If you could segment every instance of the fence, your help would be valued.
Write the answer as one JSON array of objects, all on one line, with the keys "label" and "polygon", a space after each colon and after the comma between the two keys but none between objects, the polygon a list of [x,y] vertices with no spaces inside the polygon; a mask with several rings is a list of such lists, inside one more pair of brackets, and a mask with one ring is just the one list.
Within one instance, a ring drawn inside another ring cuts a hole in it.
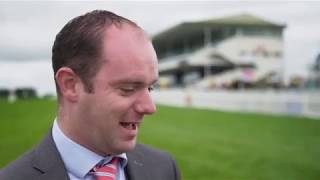
[{"label": "fence", "polygon": [[202,91],[190,90],[176,89],[174,90],[170,90],[156,91],[153,93],[153,97],[156,103],[168,105],[181,106],[190,106],[202,108],[208,108],[226,111],[255,112],[278,114],[286,114],[298,116],[303,116],[316,118],[320,118],[320,91],[276,91],[272,90],[250,91],[246,90],[240,91]]}]

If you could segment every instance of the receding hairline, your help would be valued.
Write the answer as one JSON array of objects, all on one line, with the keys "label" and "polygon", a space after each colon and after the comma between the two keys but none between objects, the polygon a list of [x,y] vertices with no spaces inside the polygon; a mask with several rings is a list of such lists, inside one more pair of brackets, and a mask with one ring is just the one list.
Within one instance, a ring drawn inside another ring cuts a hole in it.
[{"label": "receding hairline", "polygon": [[[121,22],[121,24],[118,23],[110,25],[111,26],[105,27],[105,28],[103,32],[101,34],[101,41],[100,39],[101,47],[99,48],[103,49],[108,42],[108,39],[110,39],[110,37],[115,37],[116,35],[113,31],[113,33],[109,31],[116,30],[122,30],[126,28],[129,28],[134,30],[134,36],[142,39],[148,42],[153,46],[152,43],[152,41],[146,31],[139,26],[130,22]],[[100,51],[100,61],[105,62],[109,61],[107,57],[103,57],[103,53],[104,52]],[[105,50],[109,51],[106,49],[105,49]]]},{"label": "receding hairline", "polygon": [[131,22],[124,21],[119,23],[114,23],[107,27],[105,27],[104,31],[102,33],[102,38],[108,38],[108,34],[111,34],[109,33],[113,28],[121,30],[125,28],[129,28],[134,29],[137,35],[137,36],[142,37],[151,42],[151,40],[149,36],[146,32],[146,31],[136,24],[134,24]]}]

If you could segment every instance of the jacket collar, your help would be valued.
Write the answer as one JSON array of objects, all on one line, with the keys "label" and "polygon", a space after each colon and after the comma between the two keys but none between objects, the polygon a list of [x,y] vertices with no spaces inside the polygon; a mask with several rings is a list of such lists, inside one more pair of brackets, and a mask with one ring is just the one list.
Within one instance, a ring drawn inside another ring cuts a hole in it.
[{"label": "jacket collar", "polygon": [[127,180],[142,180],[153,179],[151,178],[149,173],[146,169],[144,161],[143,154],[142,152],[138,150],[140,145],[138,143],[135,148],[135,149],[130,152],[127,153],[128,161],[128,163],[125,169],[126,175]]},{"label": "jacket collar", "polygon": [[[35,170],[40,172],[41,174],[37,179],[56,180],[56,179],[63,180],[69,180],[68,174],[64,164],[53,140],[51,130],[45,137],[39,145],[34,149],[33,154],[32,165]],[[128,160],[128,164],[125,168],[126,178],[128,180],[142,180],[153,179],[148,172],[149,171],[145,171],[145,165],[142,152],[138,150],[140,145],[137,145],[133,151],[127,153]]]},{"label": "jacket collar", "polygon": [[57,149],[53,140],[51,130],[45,137],[41,143],[37,146],[33,152],[33,157],[32,162],[33,168],[41,173],[41,174],[38,179],[55,180],[57,179],[62,180],[69,180],[69,178],[63,162]]}]

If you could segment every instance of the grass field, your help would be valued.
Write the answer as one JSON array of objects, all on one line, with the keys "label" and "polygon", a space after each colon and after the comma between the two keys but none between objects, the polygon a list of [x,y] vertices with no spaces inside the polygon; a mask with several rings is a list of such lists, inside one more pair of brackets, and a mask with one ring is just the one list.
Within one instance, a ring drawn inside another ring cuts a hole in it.
[{"label": "grass field", "polygon": [[[320,179],[320,121],[311,119],[254,114],[228,113],[209,110],[203,110],[188,108],[177,108],[162,106],[158,106],[158,112],[154,115],[146,118],[140,132],[139,141],[159,148],[171,153],[176,159],[180,167],[183,179],[188,180],[234,179],[252,179],[307,180]],[[0,101],[0,167],[2,167],[38,142],[48,130],[55,115],[55,102],[48,100],[33,100],[31,101],[22,101],[12,104]]]}]

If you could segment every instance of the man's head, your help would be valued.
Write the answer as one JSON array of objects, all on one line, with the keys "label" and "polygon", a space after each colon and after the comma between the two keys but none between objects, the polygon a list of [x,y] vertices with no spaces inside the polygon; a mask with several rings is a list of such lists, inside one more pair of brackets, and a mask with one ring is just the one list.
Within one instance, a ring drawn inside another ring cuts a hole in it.
[{"label": "man's head", "polygon": [[[94,11],[83,16],[78,17],[66,25],[61,32],[57,35],[57,39],[53,48],[53,65],[55,73],[55,78],[57,86],[60,92],[60,103],[58,115],[58,122],[60,127],[66,135],[76,142],[101,155],[112,154],[117,154],[131,150],[135,145],[139,126],[144,116],[155,112],[155,106],[150,95],[150,91],[158,76],[157,58],[151,42],[143,31],[136,25],[130,21],[106,11]],[[95,23],[92,21],[99,21]]]},{"label": "man's head", "polygon": [[[99,69],[102,60],[101,55],[104,33],[109,27],[114,26],[120,27],[124,24],[129,24],[132,26],[140,29],[135,23],[125,18],[108,11],[96,10],[75,18],[67,23],[57,35],[52,50],[52,64],[55,76],[60,67],[68,67],[71,69],[80,77],[84,84],[87,92],[91,93],[93,90],[91,80],[95,75]],[[58,86],[56,83],[58,98],[61,94]]]}]

